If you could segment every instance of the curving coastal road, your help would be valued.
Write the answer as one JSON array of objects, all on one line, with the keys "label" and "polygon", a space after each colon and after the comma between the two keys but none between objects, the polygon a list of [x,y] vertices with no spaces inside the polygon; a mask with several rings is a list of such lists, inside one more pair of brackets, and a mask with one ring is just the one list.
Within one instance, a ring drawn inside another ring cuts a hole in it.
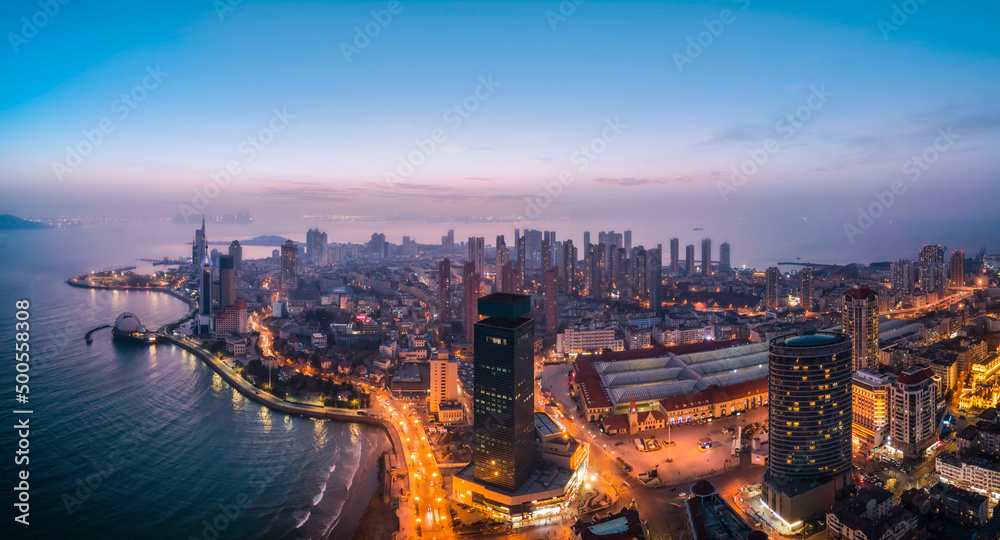
[{"label": "curving coastal road", "polygon": [[[396,473],[391,476],[393,484],[391,492],[395,497],[400,493],[409,493],[410,489],[405,450],[395,424],[385,419],[323,407],[305,406],[297,405],[281,400],[270,394],[260,391],[236,373],[214,355],[186,336],[180,337],[172,335],[172,330],[189,318],[197,311],[197,301],[190,296],[174,289],[123,286],[117,287],[92,284],[78,278],[71,278],[66,282],[73,287],[107,290],[138,290],[165,293],[185,301],[191,306],[191,310],[181,318],[158,329],[159,343],[168,343],[181,348],[195,355],[203,361],[231,386],[244,396],[268,408],[284,414],[374,426],[382,429],[389,437],[393,450],[390,466]],[[414,531],[406,531],[407,527],[403,525],[403,538],[415,537]],[[401,519],[400,524],[413,525]]]}]

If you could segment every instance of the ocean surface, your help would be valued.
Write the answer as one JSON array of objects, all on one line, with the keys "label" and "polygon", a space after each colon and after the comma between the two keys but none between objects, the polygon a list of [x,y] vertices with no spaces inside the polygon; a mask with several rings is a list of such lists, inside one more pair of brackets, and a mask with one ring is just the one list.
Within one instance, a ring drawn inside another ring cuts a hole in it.
[{"label": "ocean surface", "polygon": [[[156,226],[106,225],[61,230],[15,231],[0,236],[0,349],[8,352],[0,374],[6,426],[0,433],[0,484],[4,491],[2,538],[298,538],[349,537],[375,489],[378,456],[390,446],[384,434],[373,428],[280,415],[243,398],[193,355],[169,345],[141,346],[112,343],[110,329],[96,331],[93,344],[88,346],[83,335],[94,327],[113,323],[118,314],[129,310],[152,330],[182,315],[188,309],[182,301],[161,293],[93,291],[67,286],[64,279],[94,269],[133,265],[136,258],[183,254],[165,250],[188,239],[188,229],[165,224]],[[30,463],[24,468],[12,461],[18,442],[13,429],[14,390],[13,335],[15,300],[30,300],[31,363],[29,404],[16,407],[30,409]],[[21,468],[30,471],[30,526],[13,524],[14,483]],[[162,231],[162,240],[150,239],[149,232]]]}]

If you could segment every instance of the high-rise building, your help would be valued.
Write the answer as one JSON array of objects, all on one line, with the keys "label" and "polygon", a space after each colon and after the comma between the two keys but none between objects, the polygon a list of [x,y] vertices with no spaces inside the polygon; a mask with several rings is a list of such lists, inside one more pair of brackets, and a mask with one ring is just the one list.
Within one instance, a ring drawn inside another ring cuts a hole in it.
[{"label": "high-rise building", "polygon": [[679,238],[670,238],[670,273],[673,277],[679,275]]},{"label": "high-rise building", "polygon": [[449,359],[446,353],[430,360],[430,380],[429,407],[431,413],[438,413],[442,403],[456,402],[458,398],[458,363]]},{"label": "high-rise building", "polygon": [[211,333],[212,327],[212,262],[210,256],[206,252],[201,263],[200,302],[199,331],[202,335],[207,335]]},{"label": "high-rise building", "polygon": [[517,248],[518,257],[517,272],[517,293],[526,290],[527,286],[526,268],[527,264],[526,256],[527,250],[527,241],[526,236],[522,236],[518,239]]},{"label": "high-rise building", "polygon": [[234,305],[237,299],[236,294],[236,284],[234,272],[235,268],[234,258],[230,255],[220,255],[219,260],[220,294],[220,309]]},{"label": "high-rise building", "polygon": [[592,244],[591,241],[591,236],[590,232],[584,232],[583,251],[585,255],[589,251]]},{"label": "high-rise building", "polygon": [[646,286],[649,300],[649,309],[659,316],[662,306],[662,254],[660,248],[646,250],[646,278],[647,282]]},{"label": "high-rise building", "polygon": [[902,453],[907,457],[920,457],[937,440],[936,403],[937,391],[933,379],[934,373],[930,367],[916,365],[903,370],[892,385],[891,398],[892,402],[891,413],[891,437],[889,445]]},{"label": "high-rise building", "polygon": [[769,367],[769,449],[768,468],[762,478],[762,501],[788,524],[795,524],[818,513],[824,513],[831,508],[836,498],[849,493],[852,479],[852,370],[850,337],[844,334],[824,332],[774,338],[770,344]]},{"label": "high-rise building", "polygon": [[593,271],[594,275],[594,288],[593,293],[597,299],[602,299],[605,297],[606,284],[608,280],[607,261],[606,256],[607,252],[605,243],[599,243],[594,246],[594,267]]},{"label": "high-rise building", "polygon": [[572,295],[576,287],[576,272],[577,252],[572,240],[567,239],[563,244],[560,275],[562,279],[563,289],[563,293],[567,295]]},{"label": "high-rise building", "polygon": [[723,242],[720,246],[720,257],[719,268],[720,272],[727,273],[731,270],[730,248],[730,244],[727,242]]},{"label": "high-rise building", "polygon": [[479,313],[487,318],[475,324],[474,373],[474,426],[473,455],[474,477],[477,481],[511,491],[521,486],[534,469],[535,457],[533,368],[534,321],[526,316],[530,310],[530,296],[497,293],[479,299]]},{"label": "high-rise building", "polygon": [[811,267],[804,267],[799,271],[800,305],[807,312],[812,311],[813,303],[813,271]]},{"label": "high-rise building", "polygon": [[503,265],[510,262],[510,251],[506,245],[504,235],[498,235],[496,243],[496,260],[494,282],[495,282],[495,288],[499,289],[499,285],[496,285],[501,279],[501,273]]},{"label": "high-rise building", "polygon": [[546,336],[554,339],[558,331],[559,321],[558,298],[558,267],[552,266],[545,272],[545,280],[544,295],[546,319]]},{"label": "high-rise building", "polygon": [[766,281],[765,302],[765,309],[772,310],[777,310],[780,306],[780,270],[776,267],[770,267],[766,269],[765,277]]},{"label": "high-rise building", "polygon": [[631,254],[632,246],[632,231],[627,229],[624,233],[623,246],[627,254]]},{"label": "high-rise building", "polygon": [[322,232],[317,229],[308,229],[306,237],[306,255],[311,263],[317,265],[326,265],[326,258],[327,236],[325,232]]},{"label": "high-rise building", "polygon": [[880,360],[879,333],[879,314],[878,295],[868,287],[855,287],[845,293],[842,317],[842,330],[851,336],[853,347],[854,370],[863,369],[876,370]]},{"label": "high-rise building", "polygon": [[230,245],[228,253],[233,259],[234,271],[237,281],[241,275],[242,261],[242,246],[237,240],[233,240]]},{"label": "high-rise building", "polygon": [[499,280],[501,284],[499,292],[515,294],[517,293],[519,289],[516,284],[517,284],[520,263],[515,263],[507,262],[501,269]]},{"label": "high-rise building", "polygon": [[899,259],[891,266],[891,286],[893,290],[902,294],[911,294],[914,290],[914,278],[913,265],[912,261],[904,259]]},{"label": "high-rise building", "polygon": [[543,239],[541,246],[541,267],[546,271],[553,265],[553,247],[551,239]]},{"label": "high-rise building", "polygon": [[921,292],[944,292],[946,283],[945,277],[944,254],[944,250],[942,246],[938,245],[926,245],[919,251],[919,279]]},{"label": "high-rise building", "polygon": [[627,266],[628,260],[625,248],[616,248],[613,252],[611,277],[614,289],[619,293],[620,297],[627,297],[631,288],[628,279],[628,270]]},{"label": "high-rise building", "polygon": [[868,450],[881,446],[889,434],[890,420],[891,388],[896,378],[895,374],[883,374],[866,369],[860,369],[853,374],[852,385],[853,426],[852,428],[854,443]]},{"label": "high-rise building", "polygon": [[632,248],[629,260],[630,282],[632,286],[631,294],[642,299],[648,299],[648,290],[649,285],[647,275],[648,270],[647,251],[641,246],[637,246]]},{"label": "high-rise building", "polygon": [[711,239],[706,238],[702,240],[702,266],[701,271],[702,275],[707,276],[711,275],[711,256],[712,254]]},{"label": "high-rise building", "polygon": [[463,324],[466,340],[468,344],[473,344],[473,334],[474,324],[480,319],[477,310],[477,303],[481,290],[480,276],[475,270],[475,262],[469,261],[463,267]]},{"label": "high-rise building", "polygon": [[695,246],[692,244],[688,244],[686,247],[686,275],[691,276],[695,274]]},{"label": "high-rise building", "polygon": [[449,229],[448,234],[442,237],[442,249],[445,253],[449,253],[453,252],[454,248],[454,229]]},{"label": "high-rise building", "polygon": [[964,252],[960,250],[957,250],[952,253],[950,261],[950,272],[951,276],[950,281],[952,287],[964,287],[966,279],[965,272],[965,259]]},{"label": "high-rise building", "polygon": [[286,291],[296,288],[298,248],[297,244],[290,240],[286,240],[281,247],[281,268],[280,275],[281,287]]},{"label": "high-rise building", "polygon": [[196,268],[202,263],[207,251],[207,242],[205,220],[204,214],[202,217],[202,225],[200,229],[196,229],[194,241],[192,247],[192,266]]},{"label": "high-rise building", "polygon": [[451,264],[450,259],[446,258],[439,261],[438,276],[438,291],[439,321],[444,322],[451,320]]},{"label": "high-rise building", "polygon": [[482,276],[485,272],[485,245],[483,237],[469,237],[468,242],[468,260],[474,263],[476,274]]}]

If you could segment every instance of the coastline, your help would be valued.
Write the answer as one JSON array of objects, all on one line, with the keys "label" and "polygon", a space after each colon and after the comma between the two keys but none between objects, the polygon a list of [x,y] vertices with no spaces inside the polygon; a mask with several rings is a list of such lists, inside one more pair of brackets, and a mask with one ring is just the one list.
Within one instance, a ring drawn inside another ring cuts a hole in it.
[{"label": "coastline", "polygon": [[[194,344],[188,342],[186,337],[179,338],[169,333],[172,329],[191,316],[197,308],[197,302],[189,296],[181,294],[171,289],[139,287],[117,287],[82,283],[72,278],[65,281],[73,287],[103,290],[130,290],[165,293],[185,301],[192,309],[181,318],[164,325],[157,332],[160,338],[159,344],[169,344],[194,354],[218,374],[230,386],[245,397],[267,408],[283,414],[350,423],[362,424],[379,428],[386,434],[390,448],[372,455],[379,456],[388,451],[387,461],[401,474],[404,490],[409,490],[404,451],[399,434],[392,423],[379,418],[349,414],[326,408],[306,407],[279,400],[270,394],[262,393],[233,371],[223,362]],[[358,467],[336,526],[331,531],[327,538],[340,539],[350,539],[359,525],[359,521],[343,520],[344,516],[355,516],[368,511],[373,493],[378,497],[381,484],[378,462],[371,459],[366,463]]]}]

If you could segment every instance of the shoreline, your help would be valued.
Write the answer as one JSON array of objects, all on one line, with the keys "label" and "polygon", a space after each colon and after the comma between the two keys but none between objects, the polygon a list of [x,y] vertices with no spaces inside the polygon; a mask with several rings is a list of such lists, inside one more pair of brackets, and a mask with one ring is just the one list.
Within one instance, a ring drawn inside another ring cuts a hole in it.
[{"label": "shoreline", "polygon": [[[176,321],[165,324],[157,332],[160,338],[157,344],[169,344],[194,354],[212,369],[230,386],[246,398],[279,413],[307,418],[316,418],[347,423],[363,424],[381,429],[388,439],[389,443],[390,461],[395,469],[400,472],[405,483],[404,491],[409,491],[405,455],[400,437],[393,424],[386,420],[369,416],[351,415],[322,408],[298,406],[278,399],[270,394],[262,393],[241,377],[231,371],[226,364],[197,346],[187,342],[185,337],[179,339],[163,329],[171,329],[191,316],[190,312]],[[195,311],[198,302],[188,296],[178,293],[172,289],[139,287],[119,287],[82,283],[72,278],[65,281],[69,286],[101,290],[131,290],[164,293],[184,301]],[[339,538],[342,532],[341,525],[347,508],[357,506],[358,493],[363,486],[359,486],[357,480],[363,480],[364,472],[370,472],[373,468],[370,463],[356,471],[355,481],[350,488],[337,524],[332,530],[328,538]],[[366,512],[370,504],[370,500],[364,506]],[[379,485],[382,480],[375,478]]]}]

